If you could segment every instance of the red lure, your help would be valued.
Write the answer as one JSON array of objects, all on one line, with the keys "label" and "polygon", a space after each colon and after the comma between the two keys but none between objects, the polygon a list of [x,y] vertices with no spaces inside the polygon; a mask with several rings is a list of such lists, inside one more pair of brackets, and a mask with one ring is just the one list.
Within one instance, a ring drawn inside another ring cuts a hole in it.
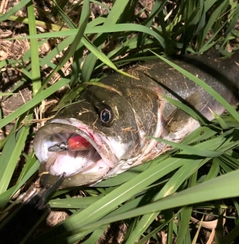
[{"label": "red lure", "polygon": [[88,149],[92,146],[86,139],[79,135],[74,135],[68,139],[68,145],[70,150],[84,150]]}]

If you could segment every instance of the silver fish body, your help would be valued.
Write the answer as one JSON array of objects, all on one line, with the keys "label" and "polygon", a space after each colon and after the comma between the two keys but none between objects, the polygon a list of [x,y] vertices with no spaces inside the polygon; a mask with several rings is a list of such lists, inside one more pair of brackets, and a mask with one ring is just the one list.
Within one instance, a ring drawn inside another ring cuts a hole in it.
[{"label": "silver fish body", "polygon": [[[146,161],[152,159],[168,150],[167,144],[160,143],[152,137],[158,137],[175,142],[179,142],[188,134],[200,126],[199,122],[191,117],[181,110],[168,102],[162,95],[170,97],[188,105],[209,121],[214,118],[212,111],[220,115],[225,111],[224,107],[199,86],[162,61],[153,61],[145,64],[132,67],[128,72],[139,79],[134,79],[118,74],[113,74],[101,80],[101,86],[92,85],[86,88],[77,102],[70,105],[59,111],[55,117],[44,125],[36,134],[34,141],[35,154],[41,163],[40,171],[49,173],[43,179],[43,185],[50,185],[54,183],[59,175],[65,173],[65,179],[61,187],[68,187],[84,185],[90,185],[107,178],[112,177]],[[183,60],[174,60],[175,63],[202,79],[233,105],[237,105],[237,83],[239,68],[237,61],[238,55],[225,61],[221,61],[210,56],[205,55],[197,58],[187,58]]]}]

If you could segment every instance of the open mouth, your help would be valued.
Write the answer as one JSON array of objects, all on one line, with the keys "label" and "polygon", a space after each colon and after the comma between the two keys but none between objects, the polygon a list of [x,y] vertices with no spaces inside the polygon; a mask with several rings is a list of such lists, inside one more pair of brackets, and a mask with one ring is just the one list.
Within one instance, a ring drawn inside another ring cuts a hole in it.
[{"label": "open mouth", "polygon": [[62,175],[64,172],[66,177],[73,176],[77,174],[95,174],[99,175],[99,179],[106,174],[112,168],[118,160],[116,156],[112,152],[106,138],[91,129],[83,123],[75,119],[53,119],[37,132],[34,141],[34,147],[35,153],[40,162],[44,165],[43,170],[54,176]]}]

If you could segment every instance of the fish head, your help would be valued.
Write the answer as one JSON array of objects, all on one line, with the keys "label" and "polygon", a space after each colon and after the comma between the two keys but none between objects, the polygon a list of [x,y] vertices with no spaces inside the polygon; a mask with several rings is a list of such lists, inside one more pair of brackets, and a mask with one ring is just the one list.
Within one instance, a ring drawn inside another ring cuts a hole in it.
[{"label": "fish head", "polygon": [[[34,138],[34,147],[35,153],[41,164],[40,171],[48,173],[42,178],[44,185],[53,184],[59,175],[65,174],[65,180],[61,187],[66,187],[92,184],[106,178],[110,171],[110,176],[124,171],[131,167],[140,154],[144,145],[142,138],[145,134],[139,127],[139,114],[137,114],[133,105],[131,96],[134,88],[130,87],[127,94],[123,91],[121,86],[126,84],[115,82],[111,86],[104,84],[100,86],[93,85],[88,87],[77,102],[71,104],[60,110],[56,116],[39,129]],[[150,122],[151,128],[154,123],[155,131],[157,126],[157,116],[153,115]],[[120,162],[124,164],[124,168],[117,172],[114,169],[118,166]]]}]

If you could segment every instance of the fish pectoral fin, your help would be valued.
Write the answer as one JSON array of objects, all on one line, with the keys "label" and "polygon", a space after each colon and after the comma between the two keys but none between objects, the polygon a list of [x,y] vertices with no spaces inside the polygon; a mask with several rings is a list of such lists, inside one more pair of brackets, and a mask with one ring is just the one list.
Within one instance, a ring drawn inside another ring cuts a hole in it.
[{"label": "fish pectoral fin", "polygon": [[[200,122],[195,119],[190,115],[181,109],[180,108],[176,108],[167,119],[166,122],[167,128],[169,132],[167,136],[168,139],[174,141],[178,141],[182,140],[185,136],[196,129],[200,126]],[[203,102],[198,93],[192,93],[185,101],[185,105],[189,106],[188,107],[188,112],[193,111],[191,112],[197,113],[199,117],[203,118],[204,114],[202,114],[200,110],[201,110]]]}]

